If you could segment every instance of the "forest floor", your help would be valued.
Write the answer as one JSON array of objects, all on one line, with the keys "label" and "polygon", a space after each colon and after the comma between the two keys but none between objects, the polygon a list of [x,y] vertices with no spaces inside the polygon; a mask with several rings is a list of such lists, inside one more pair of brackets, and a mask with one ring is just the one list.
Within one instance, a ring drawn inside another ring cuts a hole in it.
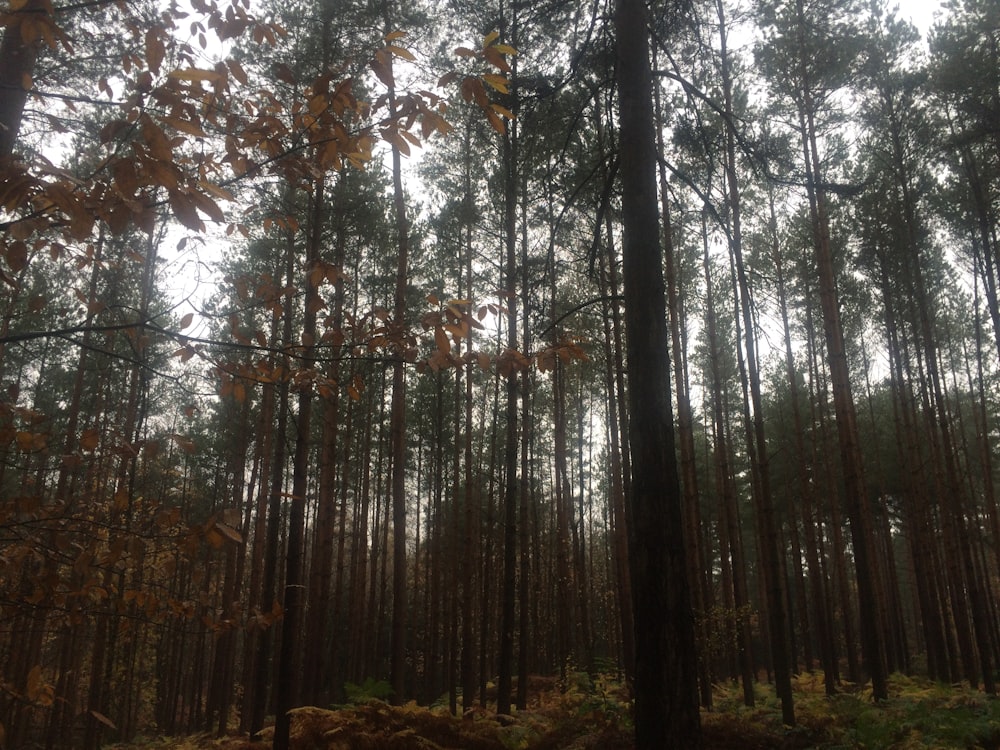
[{"label": "forest floor", "polygon": [[[757,685],[755,708],[742,705],[742,692],[737,686],[716,688],[714,710],[703,712],[704,750],[786,750],[863,748],[873,750],[909,750],[917,748],[1000,749],[1000,701],[964,686],[951,686],[899,675],[891,678],[889,701],[873,704],[870,691],[845,689],[833,697],[824,696],[822,674],[800,675],[794,682],[797,727],[782,726],[780,706],[769,686]],[[477,710],[464,719],[453,717],[444,706],[418,707],[415,703],[395,708],[373,698],[335,709],[296,708],[292,724],[293,750],[632,750],[628,701],[621,685],[610,678],[579,675],[567,686],[538,691],[531,705],[508,720],[498,721],[495,714]],[[150,738],[127,745],[113,746],[115,750],[269,750],[271,741],[250,742],[247,738],[200,735],[181,738]]]}]

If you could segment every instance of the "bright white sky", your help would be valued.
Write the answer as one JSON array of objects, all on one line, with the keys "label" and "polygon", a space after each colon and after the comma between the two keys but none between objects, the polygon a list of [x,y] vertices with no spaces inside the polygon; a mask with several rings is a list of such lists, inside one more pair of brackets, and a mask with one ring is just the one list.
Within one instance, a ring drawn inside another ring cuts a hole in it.
[{"label": "bright white sky", "polygon": [[908,17],[917,27],[925,38],[928,31],[934,20],[934,14],[940,9],[941,5],[940,0],[903,0],[899,5],[899,15],[903,17]]}]

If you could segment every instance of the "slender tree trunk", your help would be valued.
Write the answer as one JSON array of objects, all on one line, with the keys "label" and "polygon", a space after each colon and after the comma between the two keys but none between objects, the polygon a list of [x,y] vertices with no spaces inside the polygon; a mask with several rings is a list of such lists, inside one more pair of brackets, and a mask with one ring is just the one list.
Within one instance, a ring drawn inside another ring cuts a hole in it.
[{"label": "slender tree trunk", "polygon": [[[292,469],[292,491],[290,500],[283,603],[284,615],[281,633],[280,651],[276,681],[276,719],[273,750],[286,750],[289,746],[290,718],[289,711],[300,703],[301,686],[299,682],[301,655],[299,647],[305,606],[305,533],[306,497],[309,467],[311,419],[314,392],[316,327],[317,314],[322,304],[318,293],[319,283],[325,276],[319,266],[319,255],[323,226],[324,179],[320,176],[314,187],[304,274],[305,306],[303,317],[301,375],[297,402],[295,446]],[[294,277],[293,255],[289,252],[288,285],[292,285]]]},{"label": "slender tree trunk", "polygon": [[[826,522],[831,547],[829,572],[828,611],[832,614],[831,625],[834,621],[837,608],[835,601],[839,600],[848,680],[855,683],[860,682],[861,678],[853,602],[848,577],[842,518],[836,485],[835,454],[831,449],[826,382],[821,374],[822,343],[817,339],[812,305],[806,305],[806,329],[809,369],[809,392],[810,414],[809,422],[818,426],[812,432],[810,443],[811,462],[823,475],[824,482],[818,486],[827,488],[823,495],[817,497],[816,511],[821,512],[824,498],[829,507]],[[822,535],[822,525],[817,514],[817,530]],[[810,298],[811,292],[807,290],[806,298]],[[840,679],[838,666],[837,682]]]},{"label": "slender tree trunk", "polygon": [[[255,504],[253,540],[247,601],[247,608],[252,618],[258,618],[249,629],[244,642],[243,657],[243,675],[244,690],[239,730],[252,734],[260,730],[260,726],[252,726],[259,689],[266,690],[265,686],[256,678],[259,669],[257,660],[261,652],[261,644],[269,635],[261,623],[261,619],[270,611],[271,602],[266,599],[264,585],[264,561],[268,535],[269,482],[271,478],[271,459],[274,454],[272,425],[274,421],[275,398],[278,385],[272,382],[262,385],[261,403],[255,433],[255,451],[260,477]],[[272,315],[269,341],[277,341],[278,317]],[[272,369],[274,365],[273,357],[269,357],[267,363]]]},{"label": "slender tree trunk", "polygon": [[[393,205],[397,246],[397,254],[393,320],[398,349],[393,362],[392,388],[390,417],[392,522],[393,544],[392,590],[393,594],[390,655],[390,680],[393,691],[393,704],[402,705],[405,696],[407,615],[406,504],[405,484],[406,470],[406,387],[404,352],[406,346],[405,340],[406,294],[408,278],[409,230],[402,180],[401,155],[398,146],[392,145]],[[390,84],[388,88],[389,119],[395,124],[397,113],[395,85]],[[387,3],[383,6],[387,34],[390,30],[389,7]],[[388,55],[390,80],[392,76],[392,58]]]},{"label": "slender tree trunk", "polygon": [[827,695],[833,695],[836,691],[837,668],[836,654],[831,631],[831,616],[827,606],[826,588],[819,560],[814,513],[814,495],[809,476],[803,421],[801,413],[798,380],[795,369],[781,254],[777,239],[776,217],[773,196],[769,196],[771,231],[773,243],[772,253],[775,269],[779,305],[782,321],[785,350],[785,366],[792,409],[801,507],[800,511],[805,539],[805,552],[813,612],[812,621],[815,625],[820,648],[820,659],[824,672],[824,687]]},{"label": "slender tree trunk", "polygon": [[[518,635],[518,681],[516,695],[516,706],[520,711],[527,708],[527,694],[532,651],[535,645],[531,624],[531,553],[530,546],[534,487],[532,463],[530,454],[533,446],[535,421],[532,410],[532,373],[528,367],[520,372],[521,392],[522,431],[520,448],[521,478],[518,489],[519,506],[518,533],[519,570],[518,579]],[[520,186],[520,259],[521,267],[522,323],[521,340],[526,349],[530,347],[529,308],[531,287],[530,281],[528,221],[528,189],[526,172],[518,169]]]},{"label": "slender tree trunk", "polygon": [[750,605],[746,576],[747,570],[744,555],[733,474],[729,458],[730,450],[723,400],[723,386],[712,278],[709,261],[709,250],[707,226],[702,216],[703,261],[706,289],[706,325],[709,348],[709,360],[716,490],[720,498],[720,525],[724,530],[726,545],[720,545],[720,555],[730,560],[732,593],[736,622],[736,648],[745,706],[755,706],[752,640],[748,609]]},{"label": "slender tree trunk", "polygon": [[[512,699],[512,677],[514,666],[514,646],[517,564],[517,532],[519,487],[518,466],[518,384],[519,374],[514,356],[518,346],[517,303],[517,235],[516,231],[518,151],[517,124],[514,120],[509,126],[503,141],[502,163],[504,172],[504,233],[505,243],[504,280],[508,312],[506,317],[508,370],[505,374],[506,384],[506,421],[504,451],[503,546],[503,567],[497,695],[497,713],[503,715],[510,714]],[[517,38],[517,19],[516,14],[510,24],[509,41],[514,44]],[[511,79],[511,100],[516,103],[517,95],[516,63]]]},{"label": "slender tree trunk", "polygon": [[[631,585],[628,557],[628,538],[626,505],[630,476],[627,454],[627,403],[624,392],[624,365],[621,329],[621,308],[618,290],[617,260],[614,227],[610,212],[606,212],[604,227],[605,240],[599,260],[599,283],[603,299],[604,345],[606,365],[608,429],[611,458],[611,477],[613,537],[613,549],[622,645],[622,660],[626,683],[633,685],[635,662],[634,624]],[[600,104],[598,99],[597,129],[599,142],[603,144],[606,134]],[[603,176],[606,181],[612,180],[611,169],[606,169]]]},{"label": "slender tree trunk", "polygon": [[[338,469],[337,462],[340,414],[339,358],[335,352],[322,378],[317,371],[317,391],[323,398],[321,405],[322,432],[315,526],[311,555],[307,631],[303,681],[304,699],[315,706],[330,703],[331,671],[338,667],[332,660],[332,647],[329,633],[331,610],[331,584],[333,572],[337,490]],[[343,323],[343,292],[344,283],[342,274],[347,232],[342,228],[337,231],[333,264],[336,274],[334,285],[334,301],[331,319],[332,330],[339,333]]]},{"label": "slender tree trunk", "polygon": [[[462,579],[462,595],[461,678],[463,715],[471,716],[474,698],[476,670],[475,651],[474,607],[477,578],[476,573],[480,566],[476,557],[477,541],[481,525],[478,520],[480,510],[477,489],[474,484],[473,447],[473,364],[465,364],[464,396],[460,403],[464,408],[464,418],[462,426],[464,519],[463,524],[463,560],[467,568]],[[467,120],[465,130],[466,156],[463,165],[465,215],[467,219],[462,232],[463,238],[465,284],[463,289],[460,274],[459,295],[471,302],[474,298],[473,275],[473,227],[471,219],[474,199],[471,182],[471,120]],[[471,356],[473,349],[471,329],[466,341],[466,354]],[[485,618],[486,612],[480,612],[478,616]]]},{"label": "slender tree trunk", "polygon": [[617,305],[617,301],[610,299],[609,283],[606,279],[610,275],[602,254],[600,271],[602,283],[601,293],[604,298],[604,335],[603,339],[607,396],[608,433],[610,457],[612,552],[621,635],[621,660],[627,684],[633,681],[635,661],[634,632],[630,573],[628,566],[628,541],[623,474],[624,470],[621,447],[621,431],[618,419],[619,407],[616,391],[616,380],[613,368],[614,358],[610,305]]},{"label": "slender tree trunk", "polygon": [[794,705],[791,684],[792,661],[789,652],[789,625],[784,580],[780,525],[775,512],[770,479],[770,464],[766,440],[755,325],[751,308],[751,292],[743,260],[742,207],[739,182],[736,170],[736,149],[731,69],[723,4],[718,0],[717,7],[720,23],[720,48],[726,128],[726,152],[725,167],[731,231],[730,246],[738,287],[737,297],[742,317],[751,413],[749,419],[752,436],[748,435],[748,445],[752,445],[751,465],[752,486],[760,536],[761,563],[767,594],[768,622],[776,691],[782,703],[782,718],[785,725],[795,725]]},{"label": "slender tree trunk", "polygon": [[829,367],[845,491],[845,502],[852,535],[859,606],[866,616],[861,619],[861,638],[866,668],[872,681],[873,697],[878,701],[887,699],[888,693],[884,640],[878,628],[883,604],[877,586],[879,561],[875,555],[872,515],[865,485],[854,400],[851,388],[830,239],[825,193],[820,186],[819,160],[810,103],[806,102],[802,116],[802,132],[814,232],[814,247]]},{"label": "slender tree trunk", "polygon": [[[268,487],[267,529],[264,544],[261,608],[263,613],[275,613],[281,610],[276,598],[280,537],[282,522],[281,513],[284,485],[289,403],[289,382],[284,378],[278,387],[277,421],[275,427],[274,450]],[[258,630],[254,669],[254,698],[249,725],[251,738],[257,736],[262,728],[267,710],[269,678],[274,627]],[[291,295],[286,295],[284,304],[281,341],[287,346],[291,343],[293,310]],[[281,358],[282,372],[289,372],[289,357],[285,352]],[[287,251],[289,257],[294,255],[294,243],[290,236]]]}]

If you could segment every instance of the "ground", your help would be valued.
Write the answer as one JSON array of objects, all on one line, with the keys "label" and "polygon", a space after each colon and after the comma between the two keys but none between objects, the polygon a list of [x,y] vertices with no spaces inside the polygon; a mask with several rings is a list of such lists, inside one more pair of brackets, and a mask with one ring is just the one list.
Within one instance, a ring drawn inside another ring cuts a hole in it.
[{"label": "ground", "polygon": [[[1000,701],[965,686],[949,686],[899,675],[892,677],[890,700],[880,704],[872,703],[870,692],[846,686],[834,697],[825,696],[821,674],[801,675],[795,681],[797,727],[782,727],[780,708],[768,685],[758,685],[756,707],[743,707],[738,686],[717,686],[713,710],[703,712],[705,750],[828,750],[854,748],[877,750],[913,750],[917,748],[1000,750]],[[311,707],[295,709],[292,725],[294,750],[630,750],[632,746],[628,699],[620,683],[612,677],[577,674],[561,686],[553,684],[538,693],[528,709],[500,722],[491,711],[478,709],[463,719],[452,717],[445,706],[420,707],[415,704],[395,707],[357,695],[358,703],[329,710]],[[245,737],[215,737],[203,735],[180,738],[149,738],[126,745],[116,745],[113,750],[270,750],[270,741],[251,742]]]}]

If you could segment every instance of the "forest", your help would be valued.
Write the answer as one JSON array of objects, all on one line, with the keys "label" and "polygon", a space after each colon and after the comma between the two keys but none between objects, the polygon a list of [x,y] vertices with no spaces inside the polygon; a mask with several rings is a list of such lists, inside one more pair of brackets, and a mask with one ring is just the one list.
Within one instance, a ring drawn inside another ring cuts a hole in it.
[{"label": "forest", "polygon": [[[1000,666],[1000,0],[947,0],[918,26],[890,0],[283,0],[2,0],[0,54],[0,747],[88,750],[155,737],[239,737],[256,747],[328,747],[301,740],[302,712],[353,705],[385,724],[405,710],[508,731],[502,744],[391,744],[370,747],[571,747],[571,736],[537,745],[513,731],[543,695],[615,727],[628,748],[707,748],[714,715],[771,706],[781,736],[820,729],[812,709],[856,694],[865,706],[889,706],[905,684],[985,717]],[[986,734],[957,747],[1000,746],[1000,712]],[[889,748],[889,739],[840,745]]]}]

